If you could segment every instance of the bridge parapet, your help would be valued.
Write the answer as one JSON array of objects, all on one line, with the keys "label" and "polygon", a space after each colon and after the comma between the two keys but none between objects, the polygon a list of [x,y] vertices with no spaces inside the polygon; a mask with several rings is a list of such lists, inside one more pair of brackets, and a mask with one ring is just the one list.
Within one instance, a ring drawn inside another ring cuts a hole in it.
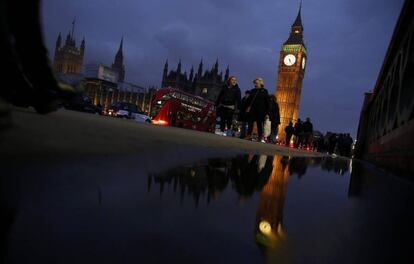
[{"label": "bridge parapet", "polygon": [[406,0],[395,29],[383,64],[374,89],[372,93],[366,93],[363,107],[362,108],[358,132],[357,155],[361,158],[369,160],[383,167],[389,168],[396,171],[413,175],[414,169],[414,1]]}]

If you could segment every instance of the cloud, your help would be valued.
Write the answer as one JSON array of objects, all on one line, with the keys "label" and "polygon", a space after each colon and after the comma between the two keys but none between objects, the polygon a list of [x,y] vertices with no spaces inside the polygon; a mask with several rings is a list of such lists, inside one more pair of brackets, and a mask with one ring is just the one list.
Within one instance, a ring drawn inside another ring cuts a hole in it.
[{"label": "cloud", "polygon": [[166,49],[168,56],[176,60],[180,58],[182,54],[191,52],[193,46],[191,44],[191,29],[187,25],[180,23],[174,23],[168,25],[155,35],[155,38],[160,45]]}]

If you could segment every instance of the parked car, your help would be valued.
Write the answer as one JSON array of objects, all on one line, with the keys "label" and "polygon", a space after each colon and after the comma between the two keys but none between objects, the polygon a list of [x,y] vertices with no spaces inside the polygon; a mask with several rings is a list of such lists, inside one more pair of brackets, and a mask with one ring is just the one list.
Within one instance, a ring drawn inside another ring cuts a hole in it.
[{"label": "parked car", "polygon": [[106,108],[105,114],[110,116],[127,119],[133,119],[137,121],[138,122],[146,122],[151,123],[151,118],[138,108],[137,105],[133,104],[134,103],[120,102],[122,103],[117,103],[111,106],[107,109]]},{"label": "parked car", "polygon": [[96,106],[93,104],[91,99],[86,95],[81,94],[77,94],[69,101],[64,103],[63,106],[66,109],[77,111],[92,113],[97,114],[101,114],[102,109],[100,107]]},{"label": "parked car", "polygon": [[140,112],[132,114],[134,115],[134,120],[137,122],[144,123],[142,122],[148,123],[152,123],[152,122],[151,118],[145,113],[143,112]]}]

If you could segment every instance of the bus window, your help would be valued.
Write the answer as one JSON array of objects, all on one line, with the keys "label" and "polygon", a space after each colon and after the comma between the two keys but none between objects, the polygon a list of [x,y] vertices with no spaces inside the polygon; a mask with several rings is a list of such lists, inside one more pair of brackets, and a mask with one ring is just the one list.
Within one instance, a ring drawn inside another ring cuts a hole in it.
[{"label": "bus window", "polygon": [[191,98],[188,96],[183,94],[181,100],[182,98],[182,101],[189,103],[191,103]]},{"label": "bus window", "polygon": [[171,99],[171,93],[167,93],[160,98],[160,99],[153,103],[153,104],[151,108],[151,117],[154,117],[159,111],[164,104],[164,103],[170,99]]},{"label": "bus window", "polygon": [[177,99],[181,99],[181,94],[177,92],[172,92],[171,95],[171,97]]}]

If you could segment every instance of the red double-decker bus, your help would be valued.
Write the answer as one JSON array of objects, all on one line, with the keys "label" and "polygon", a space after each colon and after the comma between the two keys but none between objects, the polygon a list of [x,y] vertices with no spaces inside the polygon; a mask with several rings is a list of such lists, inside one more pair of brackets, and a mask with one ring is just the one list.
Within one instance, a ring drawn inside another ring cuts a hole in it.
[{"label": "red double-decker bus", "polygon": [[173,88],[169,87],[158,90],[152,98],[150,115],[154,124],[166,126],[172,126],[210,132],[214,132],[215,128],[215,121],[216,117],[214,104],[206,99]]}]

